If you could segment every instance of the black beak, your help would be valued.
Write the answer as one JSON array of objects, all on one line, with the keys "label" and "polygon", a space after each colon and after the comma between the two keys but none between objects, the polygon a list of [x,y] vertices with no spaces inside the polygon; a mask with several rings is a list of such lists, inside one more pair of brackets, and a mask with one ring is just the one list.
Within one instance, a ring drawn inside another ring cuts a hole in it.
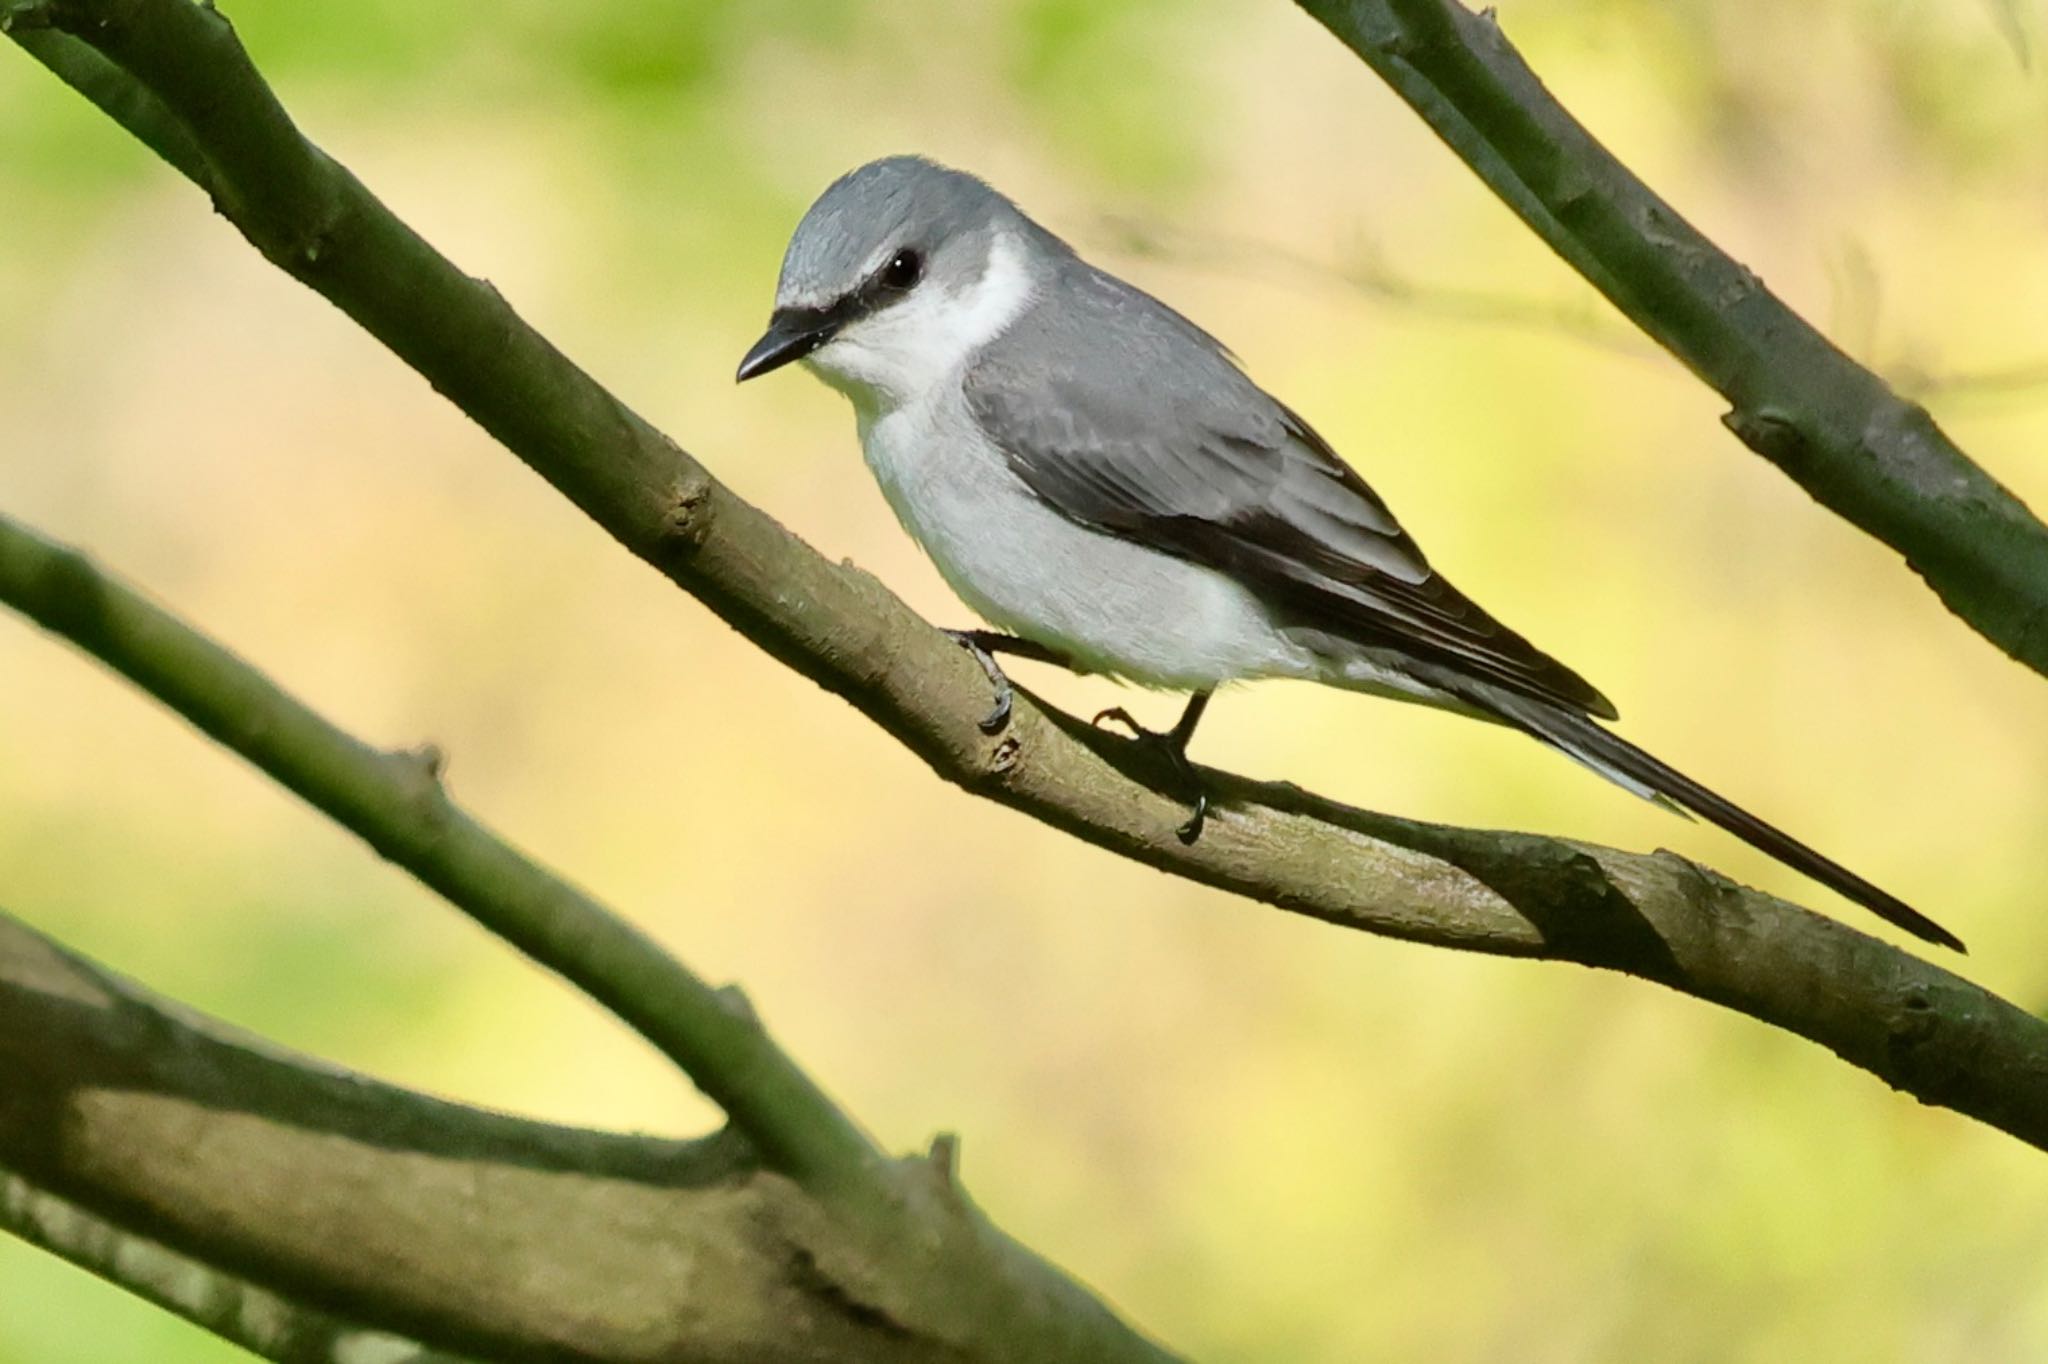
[{"label": "black beak", "polygon": [[742,382],[772,371],[804,357],[830,341],[840,326],[840,319],[822,310],[806,309],[778,309],[772,316],[767,330],[745,355],[737,369],[736,382]]}]

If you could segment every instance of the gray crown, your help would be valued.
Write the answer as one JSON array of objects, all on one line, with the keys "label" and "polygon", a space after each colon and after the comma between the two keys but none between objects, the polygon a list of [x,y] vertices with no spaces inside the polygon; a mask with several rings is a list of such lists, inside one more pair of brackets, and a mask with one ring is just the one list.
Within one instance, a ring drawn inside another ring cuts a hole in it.
[{"label": "gray crown", "polygon": [[848,173],[828,187],[806,213],[793,234],[783,262],[777,293],[779,307],[814,309],[829,307],[862,284],[861,272],[883,248],[913,250],[921,257],[923,276],[946,286],[969,283],[980,274],[993,228],[1005,225],[1055,247],[1058,241],[1029,221],[1008,199],[976,177],[916,156],[900,155],[873,161]]}]

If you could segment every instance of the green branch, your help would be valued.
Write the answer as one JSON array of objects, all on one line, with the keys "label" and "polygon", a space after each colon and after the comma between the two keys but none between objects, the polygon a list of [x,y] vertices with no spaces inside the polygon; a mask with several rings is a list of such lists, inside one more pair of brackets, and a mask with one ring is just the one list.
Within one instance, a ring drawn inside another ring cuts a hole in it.
[{"label": "green branch", "polygon": [[1929,416],[1837,349],[1614,158],[1555,100],[1503,36],[1490,12],[1474,15],[1455,0],[1297,0],[1373,68],[1534,232],[1637,325],[1733,405],[1723,420],[1736,435],[1831,510],[1899,552],[1955,614],[2022,664],[2048,674],[2048,531],[2020,501],[1956,447]]},{"label": "green branch", "polygon": [[44,65],[195,184],[210,191],[212,177],[203,153],[180,122],[148,91],[91,46],[49,26],[49,11],[37,5],[8,5],[7,0],[0,0],[0,29]]},{"label": "green branch", "polygon": [[337,728],[226,650],[104,574],[82,556],[0,515],[0,600],[85,649],[361,838],[491,931],[601,1003],[673,1060],[778,1169],[819,1192],[887,1198],[883,1156],[773,1042],[736,994],[710,987],[628,922],[558,876],[523,856],[450,801],[438,778],[438,757],[432,751],[392,753],[369,747]]}]

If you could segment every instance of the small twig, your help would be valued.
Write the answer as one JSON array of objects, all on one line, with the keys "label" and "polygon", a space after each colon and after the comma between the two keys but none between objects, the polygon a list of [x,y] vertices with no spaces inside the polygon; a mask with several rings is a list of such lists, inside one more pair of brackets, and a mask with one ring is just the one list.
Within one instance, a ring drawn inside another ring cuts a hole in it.
[{"label": "small twig", "polygon": [[[1572,302],[1474,289],[1414,278],[1389,262],[1372,239],[1360,238],[1337,260],[1328,260],[1269,242],[1196,231],[1161,222],[1111,214],[1101,220],[1100,241],[1104,251],[1180,267],[1233,272],[1256,270],[1320,289],[1335,284],[1376,302],[1432,317],[1487,326],[1514,327],[1556,336],[1631,359],[1654,359],[1663,353],[1636,330],[1617,326],[1593,308]],[[1946,403],[2037,398],[2048,393],[2048,361],[2038,360],[1976,370],[1934,370],[1904,360],[1873,364],[1873,368],[1903,395],[1916,399],[1940,398]]]},{"label": "small twig", "polygon": [[1203,268],[1228,270],[1263,269],[1319,288],[1334,283],[1379,302],[1433,317],[1463,322],[1521,328],[1556,335],[1612,354],[1651,359],[1658,353],[1638,332],[1615,325],[1584,305],[1446,285],[1412,278],[1388,263],[1371,240],[1358,239],[1341,263],[1332,263],[1274,244],[1192,231],[1154,222],[1116,215],[1102,220],[1108,249],[1129,256]]}]

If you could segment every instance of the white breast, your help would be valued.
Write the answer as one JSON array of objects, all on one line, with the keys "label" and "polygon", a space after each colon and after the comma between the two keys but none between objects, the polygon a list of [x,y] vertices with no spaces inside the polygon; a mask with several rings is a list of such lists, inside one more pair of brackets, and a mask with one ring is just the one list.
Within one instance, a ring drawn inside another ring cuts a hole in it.
[{"label": "white breast", "polygon": [[1221,574],[1075,524],[1042,502],[1010,471],[1003,454],[977,426],[957,387],[944,397],[882,413],[861,423],[863,451],[893,509],[959,596],[992,624],[1057,649],[1086,670],[1115,674],[1146,685],[1191,690],[1256,676],[1312,676],[1319,670],[1312,655],[1274,630],[1263,607],[1244,588]]}]

